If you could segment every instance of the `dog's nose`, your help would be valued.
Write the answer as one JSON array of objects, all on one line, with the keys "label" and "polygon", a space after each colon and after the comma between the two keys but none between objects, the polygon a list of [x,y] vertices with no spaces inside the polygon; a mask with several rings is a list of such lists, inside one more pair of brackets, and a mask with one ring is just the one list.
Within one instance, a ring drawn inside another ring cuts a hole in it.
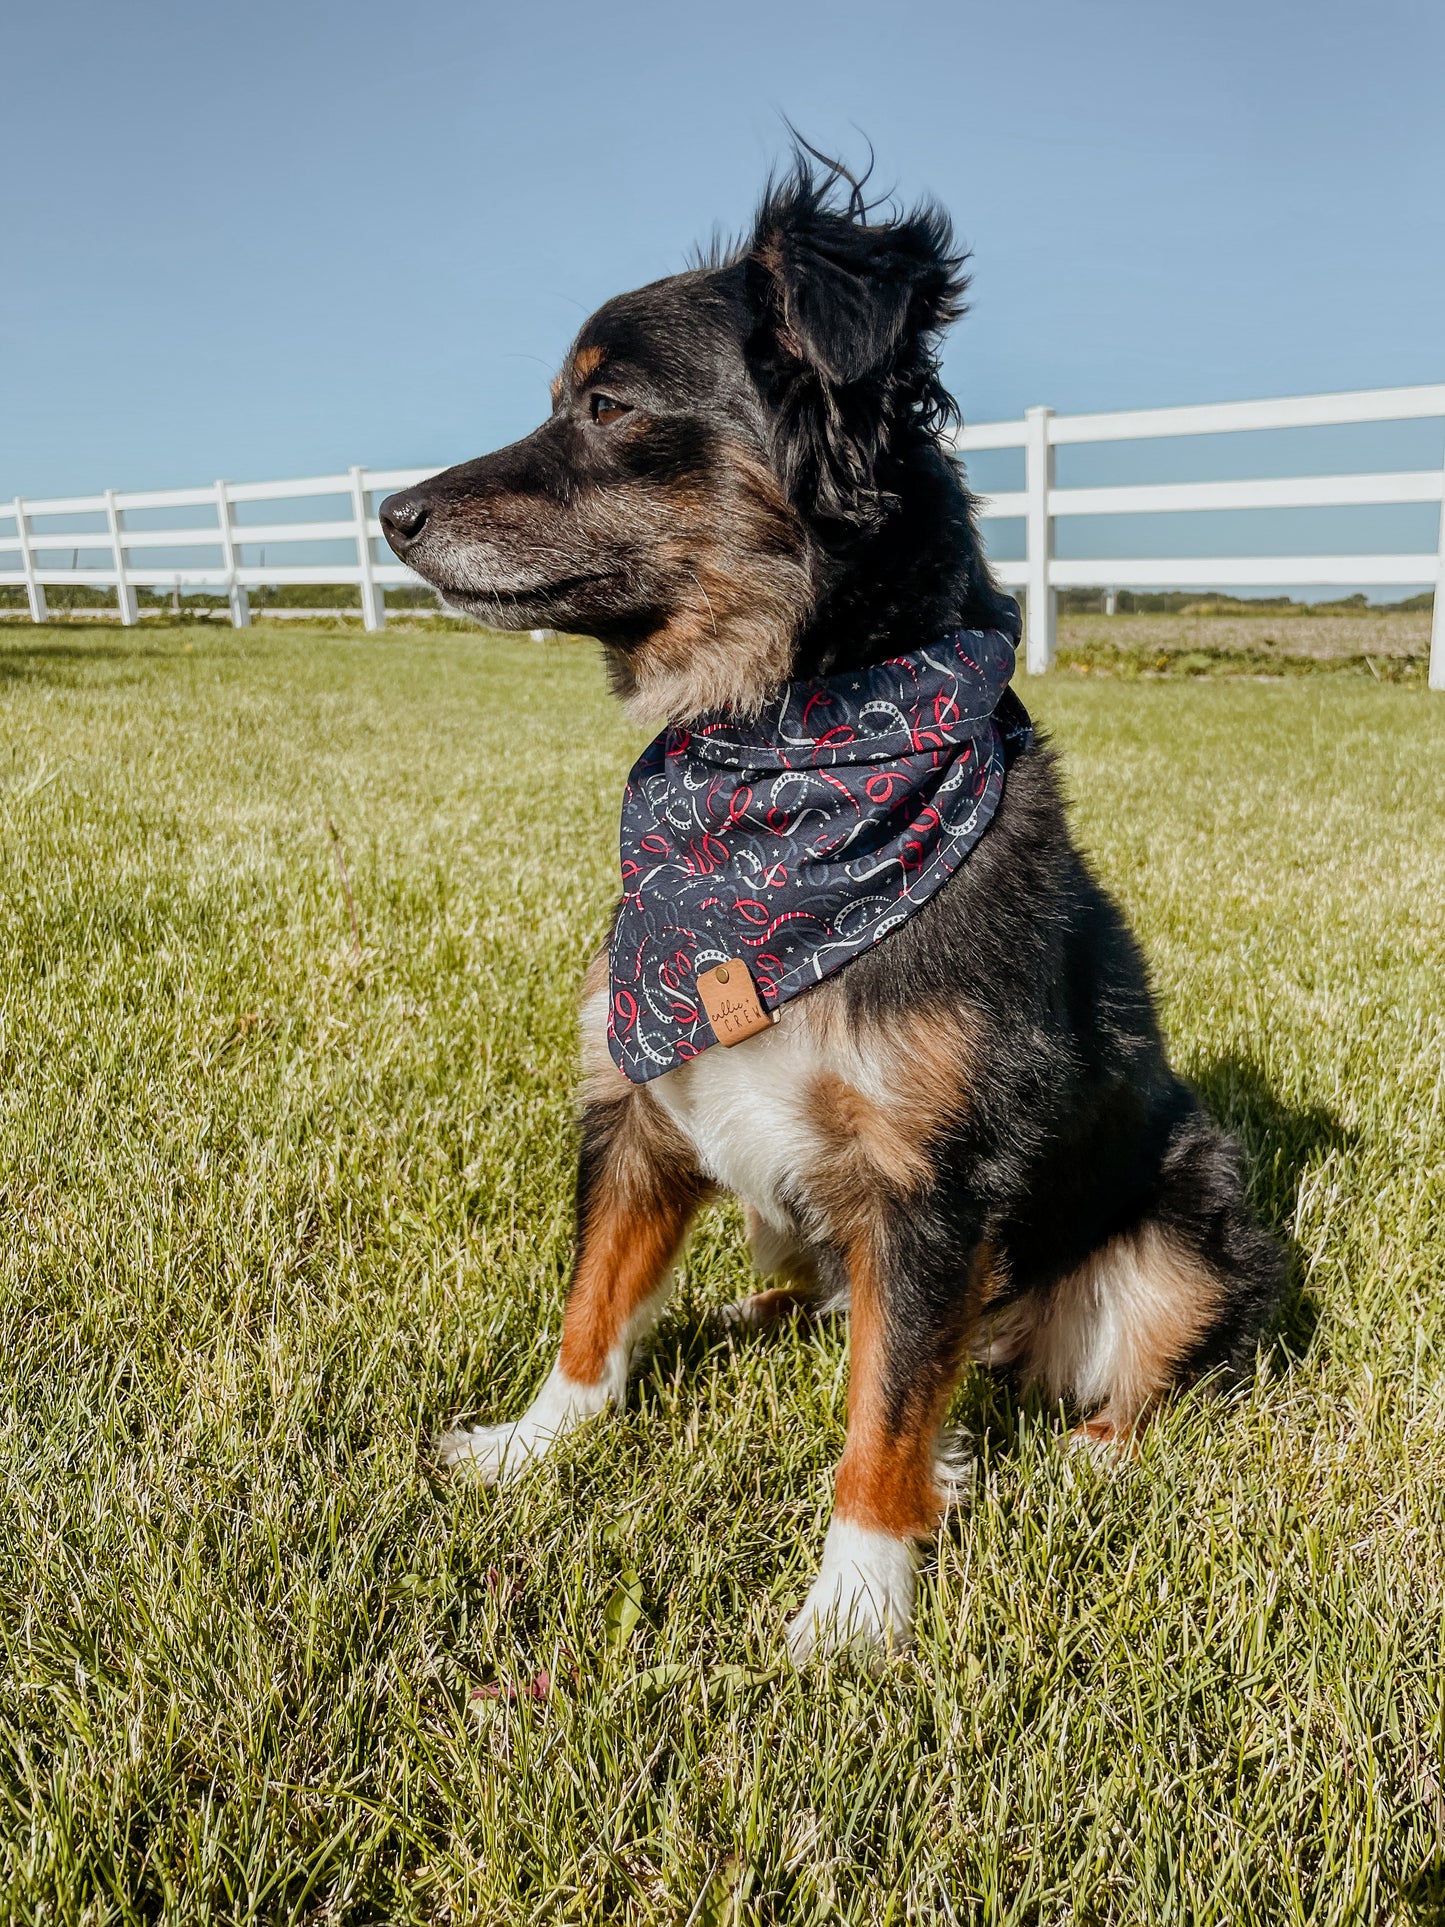
[{"label": "dog's nose", "polygon": [[379,519],[388,542],[395,552],[402,554],[416,542],[426,523],[429,511],[425,497],[418,490],[404,490],[390,496],[382,504],[379,511]]}]

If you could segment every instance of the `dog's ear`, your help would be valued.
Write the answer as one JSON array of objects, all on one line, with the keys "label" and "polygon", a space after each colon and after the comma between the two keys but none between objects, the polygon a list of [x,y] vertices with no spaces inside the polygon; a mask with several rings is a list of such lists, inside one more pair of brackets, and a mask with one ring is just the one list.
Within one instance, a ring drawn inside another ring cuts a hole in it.
[{"label": "dog's ear", "polygon": [[894,220],[872,222],[857,183],[842,207],[834,195],[840,168],[821,179],[801,159],[785,181],[770,188],[759,211],[746,263],[756,324],[750,350],[774,414],[775,454],[784,479],[803,510],[858,525],[886,513],[887,495],[877,471],[895,436],[912,425],[933,433],[956,409],[939,381],[936,355],[938,334],[962,312],[966,280],[946,215],[929,205]]},{"label": "dog's ear", "polygon": [[954,318],[961,289],[951,273],[947,235],[936,232],[943,219],[930,211],[890,225],[870,226],[818,204],[816,190],[805,192],[792,183],[765,202],[754,239],[752,259],[762,268],[779,347],[785,355],[833,385],[847,385],[886,369],[896,356],[907,332],[936,332]]}]

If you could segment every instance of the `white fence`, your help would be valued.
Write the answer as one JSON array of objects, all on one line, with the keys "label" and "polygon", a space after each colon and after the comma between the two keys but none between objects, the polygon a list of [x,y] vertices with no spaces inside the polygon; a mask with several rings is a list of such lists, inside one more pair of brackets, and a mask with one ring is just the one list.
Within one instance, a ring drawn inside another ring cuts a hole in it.
[{"label": "white fence", "polygon": [[[1060,446],[1445,417],[1445,384],[1269,400],[1072,416],[1031,408],[1022,420],[965,427],[956,438],[961,452],[1022,449],[1025,460],[1025,488],[989,497],[982,510],[987,519],[1022,518],[1026,529],[1026,559],[994,564],[1002,582],[1025,591],[1028,671],[1041,674],[1054,660],[1057,591],[1062,588],[1145,589],[1376,585],[1434,588],[1430,686],[1445,690],[1445,507],[1434,549],[1424,552],[1069,560],[1055,556],[1055,527],[1062,517],[1445,502],[1445,468],[1222,481],[1059,488],[1054,480],[1054,452]],[[46,585],[91,584],[115,588],[122,622],[137,622],[136,587],[224,589],[237,626],[250,622],[248,589],[263,584],[345,584],[358,586],[366,628],[384,625],[384,588],[418,582],[404,565],[378,559],[381,530],[374,511],[378,497],[426,478],[429,469],[370,472],[358,467],[343,475],[274,483],[256,483],[16,502],[0,512],[0,584],[25,585],[33,620],[46,620]],[[344,517],[306,521],[251,521],[257,504],[344,497]],[[351,560],[336,563],[268,563],[265,551],[302,543],[348,544]],[[206,513],[204,525],[136,525],[137,514]],[[197,566],[158,563],[158,552],[207,549],[212,558]],[[100,560],[82,568],[82,553]]]},{"label": "white fence", "polygon": [[[47,620],[46,586],[91,585],[115,589],[121,622],[138,622],[136,588],[226,590],[234,624],[246,627],[250,623],[249,589],[267,584],[352,585],[359,587],[364,625],[373,630],[385,624],[384,588],[419,584],[419,577],[399,563],[375,559],[382,534],[373,499],[422,480],[435,471],[427,468],[371,472],[355,466],[347,474],[267,483],[217,483],[205,488],[126,492],[111,490],[89,498],[15,499],[8,509],[0,503],[0,524],[10,519],[14,533],[0,532],[0,585],[25,585],[33,621]],[[268,522],[245,520],[245,512],[256,505],[344,497],[348,512],[342,518]],[[336,563],[266,563],[265,550],[302,544],[347,544],[352,560]],[[205,511],[205,524],[135,526],[126,519],[139,514],[193,512]],[[209,550],[215,560],[194,563],[156,562],[156,551]],[[75,522],[103,518],[104,528],[77,529]],[[80,566],[81,555],[105,557],[102,562]],[[69,528],[37,528],[36,523],[70,522]],[[68,567],[52,559],[68,552],[72,558]],[[246,560],[252,550],[260,553],[260,561]],[[20,566],[5,566],[12,555]]]},{"label": "white fence", "polygon": [[1416,471],[1368,472],[1229,481],[1058,489],[1054,481],[1054,452],[1059,446],[1351,424],[1405,421],[1445,417],[1445,384],[1209,405],[1059,417],[1045,407],[1029,409],[1022,421],[965,427],[955,439],[961,452],[1023,448],[1027,483],[1019,493],[993,495],[984,509],[989,518],[1024,517],[1027,531],[1026,559],[993,565],[1004,584],[1025,589],[1028,669],[1033,673],[1045,671],[1053,660],[1059,588],[1166,589],[1233,587],[1383,585],[1433,587],[1435,594],[1429,686],[1445,690],[1445,507],[1441,511],[1435,549],[1421,553],[1064,560],[1054,557],[1055,523],[1067,516],[1429,503],[1445,502],[1445,466]]}]

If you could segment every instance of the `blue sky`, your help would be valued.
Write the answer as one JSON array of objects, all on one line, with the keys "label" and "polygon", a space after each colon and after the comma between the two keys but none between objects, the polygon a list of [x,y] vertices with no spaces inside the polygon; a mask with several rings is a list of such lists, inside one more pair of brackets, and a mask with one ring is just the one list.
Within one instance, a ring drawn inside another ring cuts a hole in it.
[{"label": "blue sky", "polygon": [[[1128,0],[796,5],[738,0],[721,9],[540,0],[526,6],[253,0],[247,6],[50,0],[3,16],[4,271],[0,273],[0,497],[451,461],[524,433],[545,412],[547,379],[584,314],[618,288],[673,271],[712,228],[743,225],[791,119],[817,143],[859,157],[872,139],[882,185],[942,199],[975,254],[974,309],[950,343],[945,368],[970,420],[1008,416],[1039,400],[1073,411],[1445,379],[1444,9],[1437,0],[1215,0],[1208,7]],[[1376,434],[1380,466],[1440,459],[1440,435],[1420,429]],[[1417,538],[1400,510],[1380,546]],[[1170,473],[1205,473],[1200,443]],[[1326,465],[1357,445],[1320,440]]]}]

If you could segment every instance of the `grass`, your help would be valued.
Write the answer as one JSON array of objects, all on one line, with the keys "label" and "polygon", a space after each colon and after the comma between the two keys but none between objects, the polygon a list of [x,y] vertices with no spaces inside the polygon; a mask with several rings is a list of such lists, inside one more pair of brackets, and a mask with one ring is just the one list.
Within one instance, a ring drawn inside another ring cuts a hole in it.
[{"label": "grass", "polygon": [[1445,701],[1360,674],[1270,683],[1056,678],[1025,692],[1064,750],[1082,834],[1148,945],[1177,1057],[1249,1145],[1261,1208],[1292,1242],[1295,1297],[1260,1379],[1227,1407],[1183,1400],[1153,1428],[1139,1460],[1111,1477],[1066,1455],[1058,1416],[968,1379],[956,1407],[981,1456],[976,1497],[942,1536],[923,1587],[918,1652],[877,1684],[842,1665],[801,1678],[781,1667],[779,1629],[818,1556],[844,1417],[846,1334],[730,1340],[708,1311],[747,1286],[734,1216],[709,1216],[621,1423],[584,1433],[523,1487],[494,1495],[435,1477],[426,1444],[444,1421],[519,1412],[555,1344],[568,1248],[573,991],[608,914],[619,781],[636,745],[586,651],[412,631],[379,640],[288,627],[285,633],[26,629],[0,638],[0,1911],[4,1922],[1213,1922],[1445,1920],[1445,1122]]}]

